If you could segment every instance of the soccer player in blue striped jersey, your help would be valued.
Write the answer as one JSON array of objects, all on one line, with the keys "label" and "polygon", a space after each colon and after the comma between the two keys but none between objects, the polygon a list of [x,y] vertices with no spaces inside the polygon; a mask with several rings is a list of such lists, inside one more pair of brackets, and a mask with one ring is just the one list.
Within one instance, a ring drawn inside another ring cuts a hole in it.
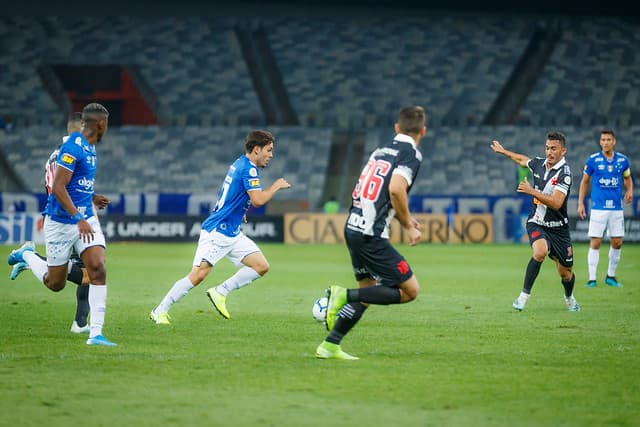
[{"label": "soccer player in blue striped jersey", "polygon": [[206,293],[218,313],[225,319],[231,318],[226,306],[226,299],[230,292],[248,285],[268,272],[269,265],[265,257],[256,244],[241,231],[240,227],[250,206],[259,207],[269,202],[279,190],[290,188],[290,184],[283,178],[278,178],[267,190],[263,189],[258,169],[266,167],[272,158],[275,140],[271,132],[256,130],[248,133],[245,140],[245,154],[238,158],[230,167],[219,191],[216,203],[210,215],[203,222],[190,274],[176,281],[157,307],[150,314],[150,318],[157,324],[170,324],[169,308],[205,279],[212,269],[225,256],[240,269],[220,285],[208,289]]},{"label": "soccer player in blue striped jersey", "polygon": [[[616,139],[614,131],[610,129],[602,129],[600,133],[600,145],[602,150],[589,156],[586,162],[582,179],[579,187],[578,208],[578,214],[581,219],[586,219],[585,198],[591,183],[591,197],[588,235],[590,239],[590,247],[587,258],[589,279],[585,286],[590,287],[597,287],[596,275],[599,258],[599,251],[604,233],[606,228],[610,241],[608,269],[604,283],[612,287],[623,287],[616,279],[616,270],[620,259],[622,243],[624,235],[624,221],[623,202],[631,203],[633,199],[633,185],[629,160],[626,156],[614,150]],[[623,196],[623,187],[625,191]]]},{"label": "soccer player in blue striped jersey", "polygon": [[89,287],[90,327],[88,345],[116,346],[102,334],[105,316],[107,291],[106,280],[105,253],[106,241],[93,207],[94,183],[98,163],[97,159],[96,146],[107,131],[109,114],[105,107],[97,103],[89,103],[82,111],[82,127],[80,132],[72,132],[59,149],[56,170],[45,213],[44,228],[47,261],[45,262],[34,252],[33,247],[24,246],[10,254],[10,263],[26,261],[35,276],[54,292],[62,290],[66,284],[69,260],[73,250],[80,255],[91,280]]}]

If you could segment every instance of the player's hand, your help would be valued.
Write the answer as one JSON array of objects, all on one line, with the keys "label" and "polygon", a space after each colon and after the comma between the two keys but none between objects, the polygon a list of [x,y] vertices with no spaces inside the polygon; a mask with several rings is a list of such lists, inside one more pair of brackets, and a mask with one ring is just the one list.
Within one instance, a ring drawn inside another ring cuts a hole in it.
[{"label": "player's hand", "polygon": [[580,219],[585,219],[586,217],[586,211],[583,205],[579,203],[577,212]]},{"label": "player's hand", "polygon": [[417,227],[413,226],[406,231],[408,232],[409,244],[410,246],[414,246],[420,242],[422,234],[420,230]]},{"label": "player's hand", "polygon": [[89,243],[93,241],[94,239],[94,234],[95,232],[91,226],[85,219],[82,219],[77,223],[78,227],[79,233],[84,243]]},{"label": "player's hand", "polygon": [[503,146],[501,145],[499,141],[495,140],[494,139],[491,143],[491,147],[493,151],[499,154],[503,154],[505,150]]},{"label": "player's hand", "polygon": [[103,195],[98,194],[94,194],[93,197],[93,202],[96,206],[98,209],[102,209],[106,207],[110,202],[108,198]]},{"label": "player's hand", "polygon": [[278,189],[287,189],[291,187],[291,183],[290,185],[284,178],[280,178],[274,183],[276,184]]},{"label": "player's hand", "polygon": [[526,177],[525,177],[523,181],[519,183],[517,188],[517,192],[522,193],[528,194],[532,194],[533,192],[533,188]]},{"label": "player's hand", "polygon": [[626,191],[625,194],[624,198],[624,202],[628,204],[631,204],[633,199],[633,192],[631,191]]},{"label": "player's hand", "polygon": [[412,227],[414,227],[419,230],[421,230],[421,224],[418,220],[413,217],[410,218],[410,219]]}]

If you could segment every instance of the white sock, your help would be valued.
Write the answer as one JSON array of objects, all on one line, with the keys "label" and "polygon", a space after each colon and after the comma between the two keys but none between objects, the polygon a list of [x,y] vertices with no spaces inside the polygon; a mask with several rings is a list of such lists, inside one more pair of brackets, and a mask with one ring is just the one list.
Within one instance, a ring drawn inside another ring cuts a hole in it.
[{"label": "white sock", "polygon": [[45,274],[48,270],[47,262],[39,257],[32,251],[24,251],[23,256],[24,261],[28,264],[32,272],[39,281],[44,283],[43,278]]},{"label": "white sock", "polygon": [[595,249],[589,248],[588,255],[588,269],[589,281],[596,281],[597,266],[599,262],[599,250]]},{"label": "white sock", "polygon": [[88,299],[90,307],[90,338],[100,335],[102,335],[102,331],[105,317],[106,306],[107,286],[106,285],[97,285],[89,284],[89,294]]},{"label": "white sock", "polygon": [[227,296],[230,292],[234,290],[239,289],[249,284],[255,280],[261,277],[255,270],[247,266],[243,266],[232,276],[226,280],[221,284],[215,288],[216,292],[222,295]]},{"label": "white sock", "polygon": [[165,296],[160,303],[154,310],[155,314],[156,313],[168,312],[171,306],[177,302],[189,292],[189,291],[194,288],[187,275],[185,277],[176,281],[172,287]]},{"label": "white sock", "polygon": [[609,253],[608,276],[615,277],[615,273],[621,256],[621,249],[615,249],[611,247],[610,248]]},{"label": "white sock", "polygon": [[531,295],[524,292],[521,292],[518,298],[519,302],[524,303],[526,303],[528,300],[530,296]]}]

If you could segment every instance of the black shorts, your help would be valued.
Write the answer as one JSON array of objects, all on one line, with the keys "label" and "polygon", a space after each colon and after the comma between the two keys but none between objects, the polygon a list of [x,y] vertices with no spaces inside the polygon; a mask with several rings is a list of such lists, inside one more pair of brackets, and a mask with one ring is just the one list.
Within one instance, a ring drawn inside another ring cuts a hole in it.
[{"label": "black shorts", "polygon": [[382,285],[391,287],[395,287],[412,277],[413,273],[409,265],[404,258],[391,244],[388,239],[369,236],[365,236],[360,233],[345,230],[345,239],[351,258],[354,275],[357,281],[367,278],[373,278]]},{"label": "black shorts", "polygon": [[562,265],[566,267],[573,267],[573,251],[569,229],[564,227],[551,228],[538,225],[538,224],[527,222],[527,228],[530,244],[532,244],[537,240],[544,238],[547,242],[550,258],[557,260]]}]

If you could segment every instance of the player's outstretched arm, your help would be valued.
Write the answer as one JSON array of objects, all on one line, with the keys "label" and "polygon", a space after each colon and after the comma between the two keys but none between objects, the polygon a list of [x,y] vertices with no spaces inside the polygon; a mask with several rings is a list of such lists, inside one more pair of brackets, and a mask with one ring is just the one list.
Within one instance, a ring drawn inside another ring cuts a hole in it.
[{"label": "player's outstretched arm", "polygon": [[499,141],[495,140],[491,142],[491,147],[495,153],[501,154],[510,159],[521,166],[526,167],[529,160],[530,160],[528,156],[510,151],[506,149],[501,145]]},{"label": "player's outstretched arm", "polygon": [[283,189],[287,189],[292,186],[283,178],[279,178],[266,190],[259,190],[249,191],[248,194],[252,204],[255,207],[260,207],[269,202],[272,198],[279,190]]},{"label": "player's outstretched arm", "polygon": [[577,212],[580,219],[586,219],[586,210],[584,204],[585,197],[591,180],[591,176],[585,173],[584,173],[581,180],[579,188],[578,201],[578,208]]}]

